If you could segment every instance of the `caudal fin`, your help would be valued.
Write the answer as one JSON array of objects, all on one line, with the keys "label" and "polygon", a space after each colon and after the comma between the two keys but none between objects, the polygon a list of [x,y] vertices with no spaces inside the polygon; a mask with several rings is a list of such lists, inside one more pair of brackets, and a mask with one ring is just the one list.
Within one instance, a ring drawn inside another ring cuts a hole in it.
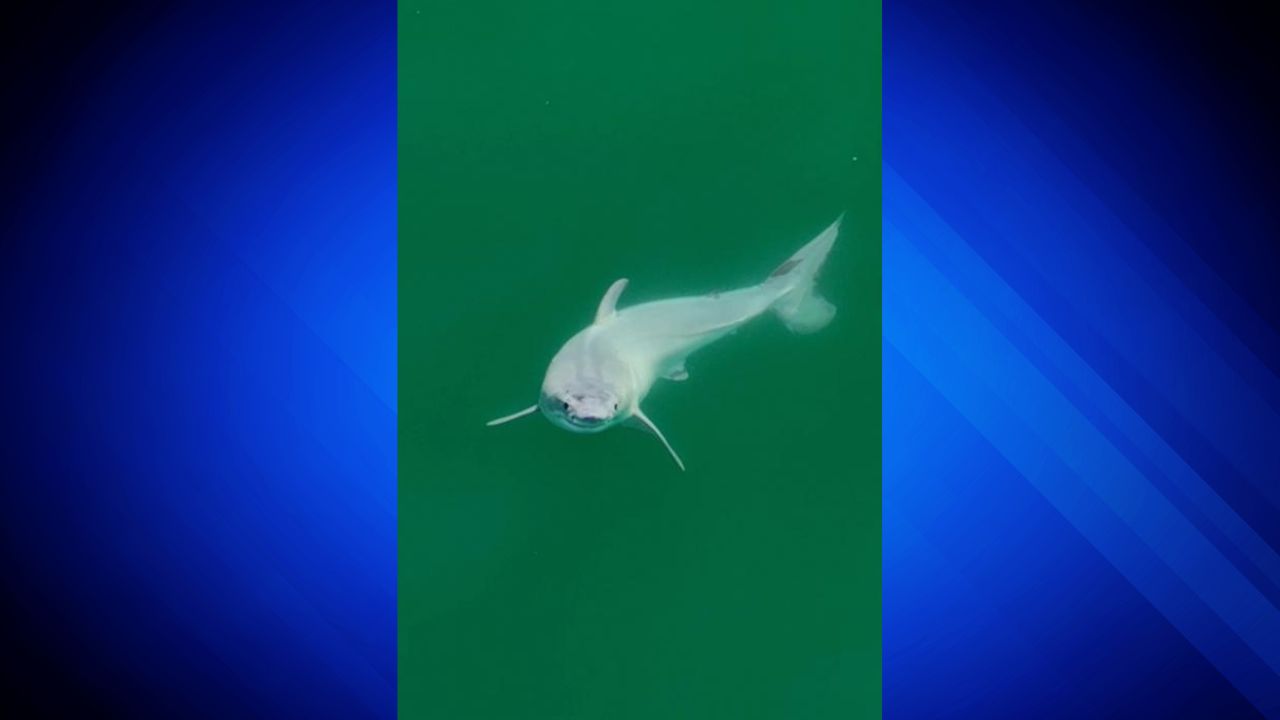
[{"label": "caudal fin", "polygon": [[836,309],[831,303],[817,293],[815,287],[816,277],[838,235],[843,217],[843,213],[825,230],[805,245],[772,273],[766,281],[766,285],[777,285],[783,293],[771,308],[789,329],[798,333],[812,333],[825,327],[835,315]]}]

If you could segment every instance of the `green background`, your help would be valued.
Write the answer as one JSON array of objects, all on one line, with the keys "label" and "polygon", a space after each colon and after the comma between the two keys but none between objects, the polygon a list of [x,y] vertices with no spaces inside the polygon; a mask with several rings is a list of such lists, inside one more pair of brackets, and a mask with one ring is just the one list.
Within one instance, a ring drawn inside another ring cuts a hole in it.
[{"label": "green background", "polygon": [[[880,714],[880,5],[866,2],[733,3],[433,2],[399,4],[399,696],[402,716],[413,718],[849,718]],[[562,343],[588,322],[603,291],[620,275],[632,280],[620,304],[727,289],[759,281],[843,210],[847,223],[819,283],[840,311],[832,325],[814,336],[793,336],[768,316],[692,357],[688,382],[658,384],[644,405],[689,465],[681,474],[655,438],[623,427],[593,436],[572,435],[535,416],[493,429],[483,422],[534,403],[547,362]]]}]

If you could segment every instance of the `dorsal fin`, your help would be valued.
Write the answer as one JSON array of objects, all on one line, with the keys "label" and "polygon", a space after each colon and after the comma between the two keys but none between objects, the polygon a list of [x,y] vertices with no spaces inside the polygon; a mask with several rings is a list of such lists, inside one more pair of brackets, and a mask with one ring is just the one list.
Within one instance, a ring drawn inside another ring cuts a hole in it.
[{"label": "dorsal fin", "polygon": [[610,286],[601,300],[595,318],[595,323],[599,324],[613,317],[616,311],[616,305],[619,298],[629,282],[625,277],[617,280]]}]

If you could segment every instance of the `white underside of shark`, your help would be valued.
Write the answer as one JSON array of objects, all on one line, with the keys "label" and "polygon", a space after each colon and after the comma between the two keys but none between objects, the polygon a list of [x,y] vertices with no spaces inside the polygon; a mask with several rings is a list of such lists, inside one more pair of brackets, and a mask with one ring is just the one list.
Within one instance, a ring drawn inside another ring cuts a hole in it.
[{"label": "white underside of shark", "polygon": [[629,280],[615,280],[601,300],[593,323],[572,337],[553,358],[545,376],[539,402],[520,411],[487,423],[493,427],[541,410],[553,424],[575,432],[594,433],[627,421],[656,435],[683,471],[683,462],[662,433],[641,409],[641,403],[658,379],[681,381],[689,376],[684,364],[691,354],[767,312],[775,313],[790,330],[800,333],[815,332],[830,323],[836,309],[815,291],[815,279],[838,235],[842,219],[838,219],[771,273],[762,283],[747,288],[699,296],[654,301],[619,309],[617,303]]}]

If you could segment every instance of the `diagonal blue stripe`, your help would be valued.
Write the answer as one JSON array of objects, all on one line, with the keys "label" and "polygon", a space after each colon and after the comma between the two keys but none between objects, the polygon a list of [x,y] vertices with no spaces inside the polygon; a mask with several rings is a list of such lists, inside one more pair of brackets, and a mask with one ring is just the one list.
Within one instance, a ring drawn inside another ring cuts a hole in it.
[{"label": "diagonal blue stripe", "polygon": [[[1089,422],[920,255],[889,216],[885,223],[885,330],[887,339],[932,380],[1077,527],[1088,527],[1088,520],[1073,516],[1077,506],[1068,499],[1083,486],[1097,495],[1250,649],[1253,656],[1216,651],[1214,644],[1197,640],[1206,625],[1188,622],[1169,610],[1176,598],[1143,591],[1257,706],[1267,711],[1280,711],[1280,695],[1266,682],[1280,671],[1280,614]],[[987,389],[1008,406],[1018,423],[996,422],[976,399],[975,386]],[[1111,540],[1089,537],[1109,559],[1118,551]],[[1062,463],[1068,472],[1044,473],[1049,459]],[[1029,425],[1031,436],[1010,429],[1021,423]],[[1116,565],[1133,581],[1133,568]],[[959,367],[950,367],[947,358],[952,356]]]},{"label": "diagonal blue stripe", "polygon": [[998,312],[1006,323],[1016,327],[1021,335],[1081,394],[1179,490],[1276,588],[1280,590],[1280,557],[1146,421],[1095,371],[996,273],[963,241],[891,167],[885,166],[885,213],[908,234],[921,252],[945,259],[951,269],[949,279],[972,297],[981,296],[985,313]]}]

